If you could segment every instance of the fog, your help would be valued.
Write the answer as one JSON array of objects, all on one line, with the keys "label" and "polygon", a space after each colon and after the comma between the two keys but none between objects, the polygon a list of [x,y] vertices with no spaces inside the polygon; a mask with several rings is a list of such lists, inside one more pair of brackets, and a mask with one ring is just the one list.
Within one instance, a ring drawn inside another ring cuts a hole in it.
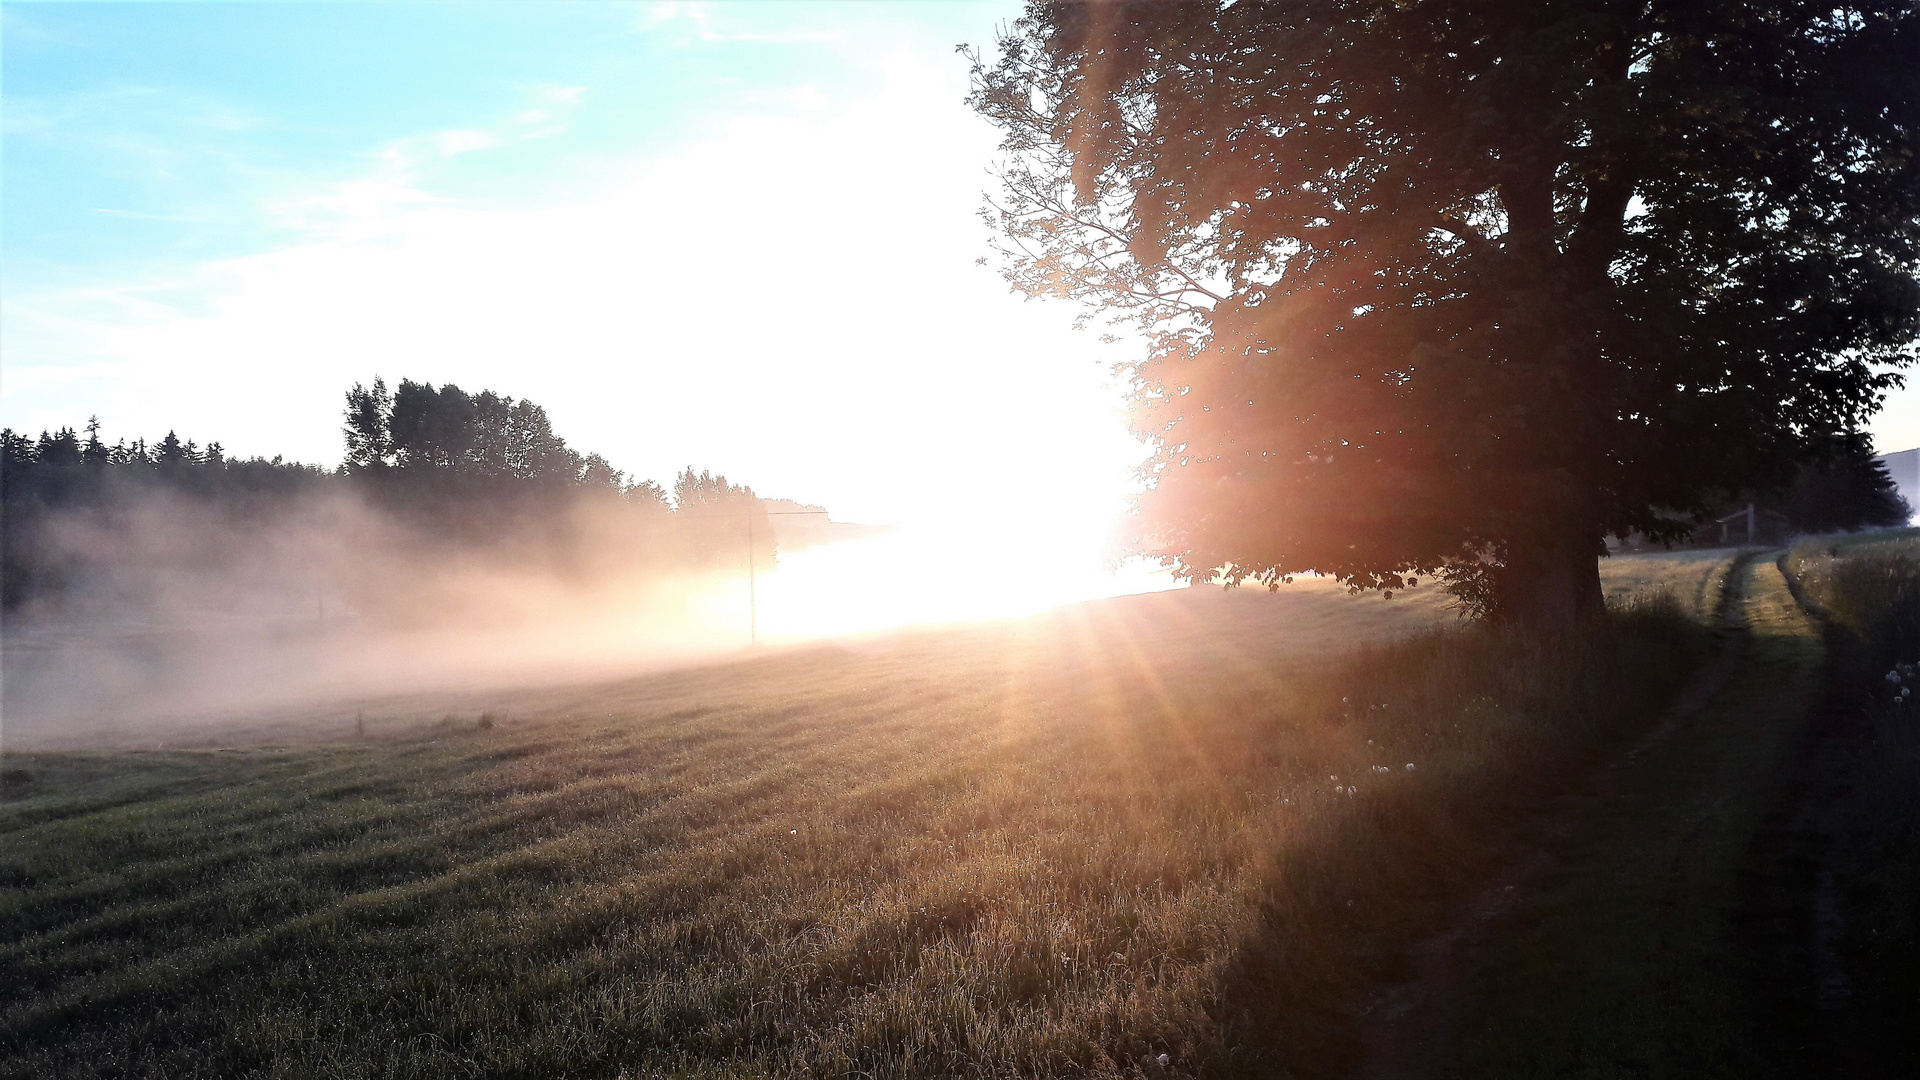
[{"label": "fog", "polygon": [[1021,615],[1075,599],[1168,587],[1171,581],[1137,566],[1117,575],[1099,561],[1094,532],[1032,533],[938,522],[897,530],[829,523],[821,516],[774,518],[749,585],[745,533],[736,525],[692,533],[665,511],[651,517],[586,494],[571,500],[536,530],[517,525],[483,543],[458,542],[400,521],[342,489],[225,512],[203,501],[152,494],[117,509],[62,512],[48,520],[49,539],[77,568],[58,600],[37,601],[9,614],[0,635],[0,739],[11,750],[202,741],[244,729],[270,737],[279,718],[323,716],[331,733],[365,710],[430,712],[450,696],[620,677],[747,655],[751,638],[772,649],[908,625]]},{"label": "fog", "polygon": [[450,688],[471,689],[588,678],[688,663],[741,649],[748,639],[746,612],[724,610],[745,570],[745,552],[721,552],[706,569],[668,571],[667,539],[631,514],[582,496],[542,529],[483,546],[453,543],[395,522],[351,495],[335,491],[234,516],[204,503],[157,494],[110,513],[93,510],[55,514],[47,524],[52,543],[77,566],[72,586],[55,600],[37,601],[9,614],[0,637],[0,736],[9,748],[134,740],[187,725],[240,721],[245,712]]}]

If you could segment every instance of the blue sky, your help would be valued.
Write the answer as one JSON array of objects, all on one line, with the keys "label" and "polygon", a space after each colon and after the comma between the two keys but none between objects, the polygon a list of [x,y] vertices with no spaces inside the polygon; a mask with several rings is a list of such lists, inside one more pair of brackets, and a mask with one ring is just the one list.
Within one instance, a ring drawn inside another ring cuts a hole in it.
[{"label": "blue sky", "polygon": [[872,68],[837,61],[844,48],[905,47],[932,53],[962,37],[981,39],[1008,5],[948,2],[904,5],[496,3],[450,4],[5,4],[6,270],[33,278],[139,269],[154,260],[207,258],[292,240],[267,208],[275,196],[360,175],[397,139],[450,131],[494,132],[504,144],[432,162],[420,171],[420,183],[445,196],[493,200],[564,197],[601,156],[664,151],[731,115],[779,106],[781,96],[803,87],[835,100],[874,91]]},{"label": "blue sky", "polygon": [[896,520],[968,506],[1092,521],[1116,508],[1140,447],[1124,434],[1109,371],[1120,354],[1070,327],[1071,310],[1019,300],[977,258],[988,250],[978,210],[996,138],[964,105],[968,67],[956,44],[987,44],[1017,3],[17,4],[0,6],[4,27],[4,373],[0,420],[30,432],[99,415],[109,437],[180,433],[241,452],[337,462],[341,394],[377,374],[493,388],[544,403],[564,436],[637,475],[667,481],[684,464],[724,471],[766,493],[822,501],[849,519]]}]

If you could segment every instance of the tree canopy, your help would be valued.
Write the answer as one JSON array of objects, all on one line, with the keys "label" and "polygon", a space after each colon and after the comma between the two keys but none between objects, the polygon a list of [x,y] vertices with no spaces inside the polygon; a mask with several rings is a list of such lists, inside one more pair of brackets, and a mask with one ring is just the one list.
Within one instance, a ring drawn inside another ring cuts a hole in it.
[{"label": "tree canopy", "polygon": [[[357,383],[348,393],[345,429],[348,471],[377,473],[387,469],[445,469],[457,474],[500,480],[534,480],[565,484],[585,480],[590,460],[574,451],[554,431],[544,408],[533,401],[505,396],[487,389],[471,396],[451,382],[440,387],[403,379],[391,394],[382,379],[376,378],[371,389]],[[595,480],[617,487],[620,473],[609,471],[603,458],[593,454]]]},{"label": "tree canopy", "polygon": [[975,66],[972,105],[1004,132],[1003,189],[988,201],[1010,283],[1030,294],[1067,297],[1142,329],[1149,347],[1132,369],[1134,426],[1156,446],[1138,508],[1138,547],[1195,576],[1269,582],[1310,570],[1386,591],[1438,573],[1476,613],[1564,620],[1600,606],[1596,559],[1608,534],[1678,537],[1725,492],[1785,485],[1856,431],[1915,353],[1920,266],[1920,19],[1912,2],[1845,6],[1772,2],[1290,0],[1180,3],[1034,3]]}]

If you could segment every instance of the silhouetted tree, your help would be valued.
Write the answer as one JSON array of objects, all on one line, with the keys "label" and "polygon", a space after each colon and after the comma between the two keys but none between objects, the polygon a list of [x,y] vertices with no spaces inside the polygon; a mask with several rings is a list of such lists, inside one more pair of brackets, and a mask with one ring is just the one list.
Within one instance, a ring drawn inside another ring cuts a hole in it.
[{"label": "silhouetted tree", "polygon": [[704,470],[697,474],[689,467],[677,475],[674,490],[675,512],[700,531],[699,540],[710,562],[726,564],[743,557],[751,542],[755,569],[770,569],[775,563],[776,545],[767,508],[748,486],[730,484],[724,475],[714,475]]},{"label": "silhouetted tree", "polygon": [[703,469],[698,475],[690,466],[676,476],[674,491],[675,506],[678,511],[695,513],[724,508],[751,497],[750,489],[730,484],[724,475],[715,476]]},{"label": "silhouetted tree", "polygon": [[1875,458],[1871,441],[1860,435],[1838,440],[1826,460],[1803,467],[1793,485],[1777,498],[1761,500],[1762,504],[1786,516],[1796,529],[1808,532],[1852,531],[1860,528],[1905,525],[1912,512],[1884,465]]},{"label": "silhouetted tree", "polygon": [[371,390],[356,382],[348,394],[344,431],[346,445],[345,469],[351,473],[379,472],[393,465],[393,449],[389,425],[393,404],[392,396],[382,378],[375,377]]},{"label": "silhouetted tree", "polygon": [[1158,446],[1138,505],[1139,549],[1175,561],[1181,573],[1274,583],[1308,569],[1387,591],[1439,572],[1475,612],[1558,622],[1600,609],[1597,563],[1606,534],[1676,537],[1723,491],[1784,485],[1824,442],[1856,430],[1914,353],[1920,253],[1920,19],[1912,2],[1845,5],[1709,0],[1674,4],[1589,0],[1534,4],[1377,0],[1031,3],[989,60],[976,59],[972,105],[1004,132],[1004,191],[986,212],[1005,237],[1006,277],[1027,294],[1064,296],[1133,322],[1147,334],[1148,355],[1134,366],[1134,427]]},{"label": "silhouetted tree", "polygon": [[404,469],[443,468],[454,470],[466,465],[475,440],[477,412],[473,399],[451,382],[437,389],[431,385],[403,379],[395,390],[388,425],[397,465]]},{"label": "silhouetted tree", "polygon": [[42,431],[34,456],[36,464],[51,470],[58,469],[70,469],[82,463],[81,447],[73,428],[62,428],[52,435]]},{"label": "silhouetted tree", "polygon": [[154,462],[164,471],[177,472],[184,466],[194,464],[194,457],[189,448],[181,442],[174,431],[170,430],[158,446]]},{"label": "silhouetted tree", "polygon": [[577,479],[584,462],[553,430],[544,408],[526,399],[508,401],[505,430],[505,450],[509,473],[513,476],[559,482]]},{"label": "silhouetted tree", "polygon": [[579,472],[579,482],[587,488],[620,492],[622,488],[623,471],[615,469],[598,453],[588,454],[583,460]]},{"label": "silhouetted tree", "polygon": [[630,505],[646,513],[665,513],[672,509],[666,492],[653,480],[645,480],[626,485],[622,490],[622,497]]},{"label": "silhouetted tree", "polygon": [[[103,468],[110,460],[110,452],[98,436],[101,426],[97,416],[90,416],[85,428],[87,439],[81,450],[82,460],[89,466],[96,469]],[[218,448],[217,443],[212,446]]]}]

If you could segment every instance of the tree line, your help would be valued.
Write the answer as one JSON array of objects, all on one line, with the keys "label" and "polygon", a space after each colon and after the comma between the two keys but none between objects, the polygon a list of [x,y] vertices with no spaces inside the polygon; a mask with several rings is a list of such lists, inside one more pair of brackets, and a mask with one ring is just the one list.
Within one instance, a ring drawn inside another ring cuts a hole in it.
[{"label": "tree line", "polygon": [[[581,453],[556,433],[542,405],[489,390],[470,394],[459,387],[404,380],[391,389],[378,377],[371,386],[356,384],[346,395],[343,462],[333,469],[276,458],[234,458],[217,441],[202,445],[171,430],[159,441],[104,440],[98,420],[32,437],[0,430],[0,603],[10,612],[34,601],[57,603],[107,570],[101,561],[141,559],[139,529],[151,527],[153,508],[164,506],[169,526],[204,531],[213,545],[236,530],[272,528],[299,509],[341,499],[360,509],[355,543],[366,543],[369,516],[390,545],[402,542],[418,557],[454,551],[501,562],[544,563],[563,569],[627,559],[623,572],[647,574],[744,569],[749,527],[757,565],[770,569],[777,551],[765,505],[749,487],[691,466],[677,475],[671,493],[652,480],[630,478],[597,453]],[[126,532],[121,548],[100,556],[100,535]],[[76,544],[76,526],[92,539]]]}]

